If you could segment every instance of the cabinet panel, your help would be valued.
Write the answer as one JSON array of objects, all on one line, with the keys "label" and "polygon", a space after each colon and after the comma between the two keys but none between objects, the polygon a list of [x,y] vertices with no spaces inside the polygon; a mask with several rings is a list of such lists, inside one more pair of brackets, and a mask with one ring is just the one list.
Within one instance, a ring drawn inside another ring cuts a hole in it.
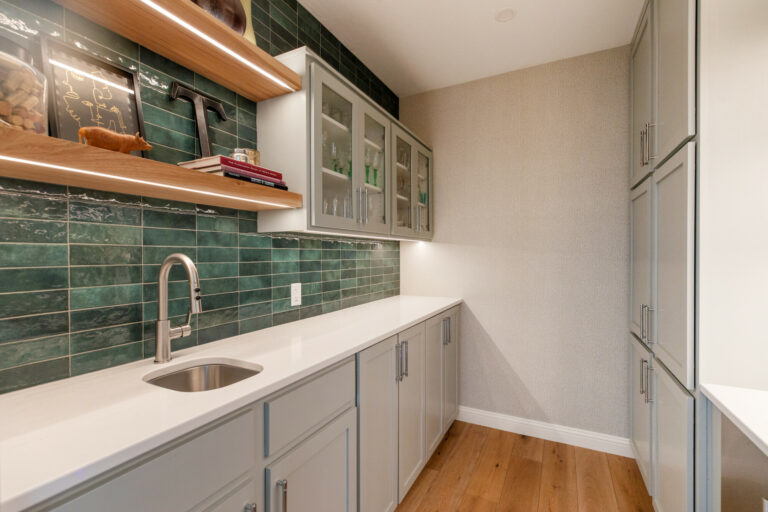
[{"label": "cabinet panel", "polygon": [[630,396],[631,428],[631,441],[636,460],[649,494],[653,495],[652,460],[652,404],[647,392],[649,371],[653,362],[651,354],[645,346],[637,340],[634,336],[630,335]]},{"label": "cabinet panel", "polygon": [[652,239],[653,191],[650,180],[646,180],[631,192],[630,217],[631,239],[631,271],[630,320],[630,330],[643,341],[647,341],[649,333],[648,310],[651,306],[652,262]]},{"label": "cabinet panel", "polygon": [[427,460],[442,439],[443,429],[443,360],[444,338],[443,325],[446,315],[439,315],[426,321],[425,392],[425,443]]},{"label": "cabinet panel", "polygon": [[362,118],[360,122],[361,128],[361,149],[358,154],[363,158],[363,163],[357,167],[361,174],[359,179],[362,208],[361,222],[365,231],[380,233],[389,233],[391,222],[390,188],[388,178],[390,170],[389,148],[391,123],[386,117],[368,105],[363,103],[360,110]]},{"label": "cabinet panel", "polygon": [[655,162],[661,162],[671,154],[677,147],[695,134],[695,116],[696,72],[695,68],[696,28],[696,0],[656,0],[654,5],[656,18],[657,50],[657,84],[656,88],[657,102],[656,138],[658,147]]},{"label": "cabinet panel", "polygon": [[649,161],[650,146],[648,126],[653,123],[652,114],[652,39],[651,12],[652,4],[648,2],[640,19],[633,44],[631,58],[631,95],[632,103],[631,148],[630,185],[634,186],[642,180],[652,170]]},{"label": "cabinet panel", "polygon": [[693,423],[694,400],[692,396],[678,384],[672,376],[659,365],[653,373],[651,390],[655,396],[656,414],[656,491],[654,497],[654,504],[657,512],[686,512],[693,511],[693,453],[694,448]]},{"label": "cabinet panel", "polygon": [[459,360],[459,327],[460,308],[457,307],[450,310],[442,326],[444,334],[443,359],[443,364],[444,368],[443,372],[444,378],[443,384],[444,394],[443,416],[442,429],[444,434],[458,415],[459,393],[459,382],[458,378]]},{"label": "cabinet panel", "polygon": [[398,458],[398,393],[396,351],[397,337],[395,336],[366,349],[358,355],[359,423],[360,427],[359,438],[360,512],[393,512],[398,504],[397,490]]},{"label": "cabinet panel", "polygon": [[414,179],[413,162],[414,141],[407,133],[393,125],[392,150],[392,158],[395,169],[393,173],[393,197],[392,202],[393,216],[393,233],[404,235],[413,235],[415,232],[414,211],[415,213],[414,202],[415,193],[413,183]]},{"label": "cabinet panel", "polygon": [[690,142],[653,173],[657,211],[655,310],[651,316],[655,329],[653,350],[656,355],[682,384],[692,390],[694,385],[694,303],[695,215],[695,142]]},{"label": "cabinet panel", "polygon": [[353,407],[266,468],[267,512],[302,511],[325,512],[351,512],[357,508],[356,478],[357,468],[356,451],[357,441],[356,437],[357,409]]},{"label": "cabinet panel", "polygon": [[433,164],[432,153],[424,147],[419,144],[415,145],[415,157],[416,167],[414,191],[415,195],[414,201],[416,205],[416,227],[417,235],[421,237],[429,238],[433,232],[432,181],[432,170]]},{"label": "cabinet panel", "polygon": [[425,388],[424,383],[425,345],[425,325],[422,323],[403,332],[398,335],[398,341],[402,355],[402,379],[399,383],[398,390],[399,414],[398,421],[399,443],[399,469],[398,492],[399,502],[403,499],[425,464],[424,428],[425,416]]}]

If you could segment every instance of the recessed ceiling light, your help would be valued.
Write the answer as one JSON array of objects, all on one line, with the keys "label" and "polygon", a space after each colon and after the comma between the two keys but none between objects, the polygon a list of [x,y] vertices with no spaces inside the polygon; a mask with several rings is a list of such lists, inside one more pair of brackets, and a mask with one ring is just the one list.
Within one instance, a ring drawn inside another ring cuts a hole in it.
[{"label": "recessed ceiling light", "polygon": [[495,16],[495,20],[500,23],[507,22],[513,19],[517,14],[515,10],[510,8],[505,8],[498,12]]}]

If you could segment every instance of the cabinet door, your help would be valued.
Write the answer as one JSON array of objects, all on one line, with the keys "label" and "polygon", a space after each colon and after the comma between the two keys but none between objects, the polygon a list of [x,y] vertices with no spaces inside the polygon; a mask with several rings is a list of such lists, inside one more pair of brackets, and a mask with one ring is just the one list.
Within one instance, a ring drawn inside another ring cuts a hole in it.
[{"label": "cabinet door", "polygon": [[398,497],[401,502],[425,464],[424,427],[425,419],[425,381],[424,377],[425,349],[425,325],[422,323],[399,334],[398,339],[401,348],[402,360],[402,375],[398,389],[399,415],[398,421],[399,443],[399,468]]},{"label": "cabinet door", "polygon": [[442,314],[429,319],[426,323],[425,390],[425,435],[426,457],[427,460],[442,439],[443,429],[443,355],[444,333],[443,326],[446,315]]},{"label": "cabinet door", "polygon": [[362,159],[362,163],[358,167],[361,176],[358,181],[360,198],[362,204],[361,230],[376,233],[390,233],[391,209],[388,177],[390,168],[388,147],[390,142],[390,121],[383,115],[365,102],[361,102],[360,139],[361,148],[358,153]]},{"label": "cabinet door", "polygon": [[655,162],[663,161],[678,147],[695,134],[695,87],[696,71],[695,67],[696,29],[696,0],[656,0],[654,5],[655,11],[657,42],[657,81],[656,90],[657,100],[656,139],[658,148]]},{"label": "cabinet door", "polygon": [[632,48],[631,61],[631,98],[632,102],[631,147],[631,172],[630,185],[633,186],[640,182],[651,170],[649,162],[649,132],[648,128],[652,121],[652,27],[650,21],[651,5],[649,1],[646,6],[637,28]]},{"label": "cabinet door", "polygon": [[653,481],[651,468],[652,454],[651,436],[652,432],[652,409],[648,391],[649,368],[652,363],[652,356],[648,349],[634,337],[630,335],[630,401],[631,423],[631,443],[636,460],[649,494],[653,494],[652,485]]},{"label": "cabinet door", "polygon": [[414,189],[414,166],[413,157],[415,141],[406,133],[396,125],[392,125],[392,158],[395,170],[392,174],[393,192],[392,199],[393,221],[392,232],[395,234],[411,236],[416,234],[414,199],[416,195]]},{"label": "cabinet door", "polygon": [[358,355],[359,429],[359,482],[360,512],[393,512],[398,504],[397,489],[398,423],[397,337],[395,336],[366,349]]},{"label": "cabinet door", "polygon": [[651,304],[652,264],[652,237],[653,191],[650,180],[646,180],[631,192],[630,217],[631,239],[631,265],[630,270],[631,274],[630,317],[630,330],[643,341],[647,341],[649,328],[648,316]]},{"label": "cabinet door", "polygon": [[266,500],[268,512],[306,511],[321,512],[350,512],[357,509],[356,479],[357,469],[356,453],[357,449],[356,429],[357,419],[357,408],[352,408],[298,445],[266,468]]},{"label": "cabinet door", "polygon": [[651,391],[655,396],[656,414],[656,491],[654,497],[655,509],[659,512],[686,512],[693,511],[693,453],[694,448],[693,425],[694,400],[692,396],[676,382],[674,378],[659,365],[653,371]]},{"label": "cabinet door", "polygon": [[459,324],[460,308],[453,308],[448,314],[445,321],[442,326],[444,343],[443,348],[443,363],[444,367],[443,374],[444,378],[443,385],[444,394],[443,417],[443,433],[445,433],[456,418],[458,414],[458,400],[459,386],[458,377],[459,355]]},{"label": "cabinet door", "polygon": [[657,216],[656,255],[656,279],[654,308],[651,317],[654,329],[653,346],[654,353],[683,385],[692,390],[694,386],[694,322],[695,194],[695,142],[690,142],[654,172],[654,177]]},{"label": "cabinet door", "polygon": [[312,124],[313,128],[312,141],[312,222],[313,226],[343,229],[357,229],[359,217],[358,213],[359,201],[357,176],[353,171],[353,163],[356,159],[355,154],[355,135],[359,129],[357,120],[358,98],[349,88],[316,63],[311,63],[312,85]]},{"label": "cabinet door", "polygon": [[416,162],[415,185],[413,189],[415,195],[414,200],[416,207],[416,229],[418,237],[431,238],[433,231],[433,206],[432,196],[433,192],[432,179],[432,152],[420,144],[415,145]]}]

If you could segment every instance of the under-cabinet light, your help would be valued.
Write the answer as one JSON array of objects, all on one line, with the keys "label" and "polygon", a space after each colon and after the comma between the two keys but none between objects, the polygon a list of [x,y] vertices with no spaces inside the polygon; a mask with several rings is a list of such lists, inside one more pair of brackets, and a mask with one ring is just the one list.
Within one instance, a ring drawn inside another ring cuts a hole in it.
[{"label": "under-cabinet light", "polygon": [[145,4],[152,8],[209,43],[233,57],[239,61],[272,81],[282,87],[291,91],[295,91],[296,89],[265,70],[218,41],[203,32],[171,12],[151,0],[140,0]]},{"label": "under-cabinet light", "polygon": [[213,192],[182,187],[161,183],[127,177],[111,175],[99,172],[30,160],[17,158],[4,155],[0,155],[0,160],[60,170],[80,174],[111,179],[119,181],[141,184],[172,190],[184,191],[187,192],[191,191],[203,195],[214,197],[244,201],[252,203],[280,208],[290,208],[289,206],[281,204],[235,196]]},{"label": "under-cabinet light", "polygon": [[101,83],[131,94],[135,94],[134,90],[89,73],[83,71],[53,59],[49,59],[49,63],[55,66],[75,73]]}]

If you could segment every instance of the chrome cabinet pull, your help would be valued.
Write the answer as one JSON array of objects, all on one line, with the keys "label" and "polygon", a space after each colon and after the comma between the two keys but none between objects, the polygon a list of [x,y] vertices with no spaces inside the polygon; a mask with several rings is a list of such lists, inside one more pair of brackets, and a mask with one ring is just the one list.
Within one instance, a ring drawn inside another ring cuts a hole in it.
[{"label": "chrome cabinet pull", "polygon": [[645,165],[645,133],[644,129],[640,131],[640,139],[641,159],[641,167]]},{"label": "chrome cabinet pull", "polygon": [[651,382],[652,384],[651,376],[651,372],[656,371],[648,365],[646,367],[646,385],[645,402],[646,404],[653,403],[655,400],[650,396],[652,395],[651,388]]},{"label": "chrome cabinet pull", "polygon": [[650,144],[650,128],[658,126],[654,123],[647,123],[646,126],[646,156],[647,154],[646,163],[650,165],[650,160],[656,159],[657,155],[651,155],[650,150],[651,149]]},{"label": "chrome cabinet pull", "polygon": [[364,223],[367,224],[369,223],[369,202],[368,189],[364,187],[364,219]]},{"label": "chrome cabinet pull", "polygon": [[442,319],[442,341],[443,345],[447,345],[448,343],[448,328],[447,323],[448,319],[447,317]]},{"label": "chrome cabinet pull", "polygon": [[403,342],[404,349],[404,353],[405,361],[403,375],[404,377],[408,377],[409,373],[409,360],[408,351],[409,343],[407,340]]},{"label": "chrome cabinet pull", "polygon": [[645,337],[646,341],[650,346],[656,342],[650,338],[651,312],[655,312],[655,308],[653,308],[646,304],[645,325]]},{"label": "chrome cabinet pull", "polygon": [[282,479],[276,483],[278,487],[282,487],[282,512],[288,512],[288,483],[286,479]]},{"label": "chrome cabinet pull", "polygon": [[451,316],[447,317],[448,337],[448,343],[450,344],[452,341],[452,329]]},{"label": "chrome cabinet pull", "polygon": [[649,362],[645,359],[641,359],[641,366],[640,385],[641,383],[640,390],[640,394],[645,396],[646,392],[646,369]]},{"label": "chrome cabinet pull", "polygon": [[647,307],[645,304],[641,304],[641,339],[646,342],[647,330],[646,323],[647,311]]},{"label": "chrome cabinet pull", "polygon": [[243,512],[257,512],[257,504],[255,503],[249,503],[245,505],[243,509]]},{"label": "chrome cabinet pull", "polygon": [[362,200],[362,187],[359,187],[357,193],[358,191],[358,212],[357,219],[358,223],[362,224],[363,223]]},{"label": "chrome cabinet pull", "polygon": [[396,373],[395,378],[396,382],[402,381],[402,348],[400,343],[397,343],[395,347],[396,363]]}]

